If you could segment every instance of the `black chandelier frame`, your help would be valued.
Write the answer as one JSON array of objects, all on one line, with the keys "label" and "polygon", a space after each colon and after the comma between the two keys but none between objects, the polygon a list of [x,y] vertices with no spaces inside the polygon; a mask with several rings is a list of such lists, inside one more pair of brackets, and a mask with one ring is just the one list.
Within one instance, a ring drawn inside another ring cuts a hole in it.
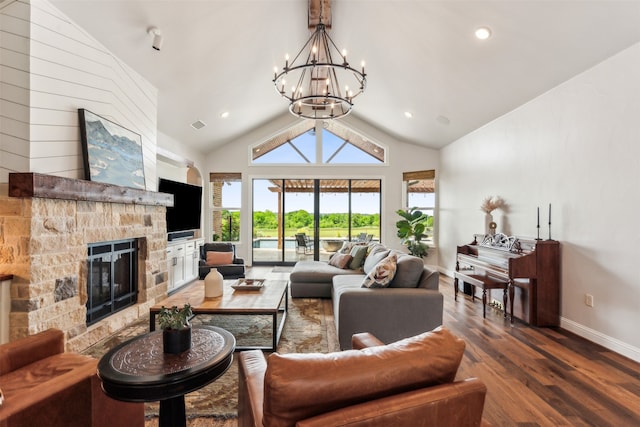
[{"label": "black chandelier frame", "polygon": [[[328,34],[325,26],[321,21],[311,36],[290,64],[287,58],[284,69],[279,73],[275,70],[273,82],[278,93],[289,101],[289,109],[292,114],[306,119],[335,119],[345,116],[352,111],[354,98],[363,93],[366,87],[366,76],[364,62],[360,71],[350,66],[347,60],[346,53],[341,53],[337,46]],[[356,91],[340,86],[340,79],[355,83]],[[286,78],[291,78],[295,83],[288,93],[286,87]],[[342,59],[342,63],[334,63],[333,58],[336,54]],[[296,64],[304,58],[307,51],[305,63]]]}]

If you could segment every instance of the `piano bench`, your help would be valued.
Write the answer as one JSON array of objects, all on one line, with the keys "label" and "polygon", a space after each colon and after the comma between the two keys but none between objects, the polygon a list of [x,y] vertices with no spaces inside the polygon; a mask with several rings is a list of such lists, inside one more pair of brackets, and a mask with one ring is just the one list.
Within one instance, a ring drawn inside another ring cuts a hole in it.
[{"label": "piano bench", "polygon": [[454,275],[455,297],[453,298],[457,299],[458,283],[459,280],[470,284],[474,289],[472,293],[472,302],[475,298],[475,287],[477,286],[482,288],[483,318],[486,318],[487,290],[490,289],[503,289],[503,297],[504,317],[507,318],[507,306],[508,298],[509,282],[498,279],[485,274],[470,274],[455,272]]}]

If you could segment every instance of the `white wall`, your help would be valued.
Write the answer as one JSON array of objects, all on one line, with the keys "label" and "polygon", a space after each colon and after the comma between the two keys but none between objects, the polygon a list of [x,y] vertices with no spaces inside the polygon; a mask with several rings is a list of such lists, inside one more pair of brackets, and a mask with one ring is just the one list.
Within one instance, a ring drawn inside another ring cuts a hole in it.
[{"label": "white wall", "polygon": [[17,1],[0,8],[0,183],[8,182],[8,172],[34,172],[83,179],[84,173],[77,108],[84,108],[115,122],[141,135],[147,188],[152,190],[156,181],[156,155],[157,90],[46,0],[27,2]]},{"label": "white wall", "polygon": [[[250,147],[266,140],[291,126],[298,119],[287,113],[278,119],[243,137],[216,150],[207,156],[205,167],[207,182],[209,172],[241,172],[243,193],[242,197],[243,209],[241,213],[241,236],[246,236],[251,236],[251,183],[254,178],[369,178],[382,180],[382,188],[381,241],[390,247],[403,248],[396,236],[395,222],[399,219],[395,211],[402,207],[402,173],[408,171],[438,169],[438,151],[401,142],[370,126],[355,117],[350,116],[341,120],[358,133],[388,149],[388,164],[381,166],[374,165],[358,166],[351,165],[347,166],[327,165],[310,166],[306,165],[266,166],[250,165]],[[250,262],[251,240],[241,237],[243,244],[238,245],[237,250],[244,259]],[[207,208],[204,238],[211,241],[211,212]],[[432,250],[425,262],[437,265],[437,254]]]},{"label": "white wall", "polygon": [[[548,238],[548,203],[552,204],[552,237],[561,242],[561,326],[640,362],[640,274],[636,268],[640,243],[640,66],[640,44],[637,44],[484,127],[462,138],[441,150],[440,193],[440,264],[450,272],[454,269],[456,245],[471,242],[473,233],[483,232],[483,213],[478,209],[485,196],[501,195],[509,205],[508,212],[493,212],[500,232],[516,235],[536,237],[536,207],[541,207],[541,238]],[[595,305],[592,309],[583,303],[587,293],[594,295]]]},{"label": "white wall", "polygon": [[203,172],[203,161],[204,155],[198,151],[186,146],[179,141],[158,130],[157,146],[158,152],[157,177],[170,179],[181,182],[187,182],[188,167],[190,166],[196,169],[200,174],[202,179],[208,179],[208,173]]}]

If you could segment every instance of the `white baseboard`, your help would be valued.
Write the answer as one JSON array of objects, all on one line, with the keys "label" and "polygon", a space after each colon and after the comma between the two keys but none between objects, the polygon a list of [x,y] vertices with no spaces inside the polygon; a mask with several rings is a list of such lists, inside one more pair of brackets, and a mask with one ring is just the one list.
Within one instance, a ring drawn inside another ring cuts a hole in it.
[{"label": "white baseboard", "polygon": [[571,320],[561,317],[560,326],[562,328],[613,351],[640,363],[640,348],[637,348],[621,341],[584,326]]}]

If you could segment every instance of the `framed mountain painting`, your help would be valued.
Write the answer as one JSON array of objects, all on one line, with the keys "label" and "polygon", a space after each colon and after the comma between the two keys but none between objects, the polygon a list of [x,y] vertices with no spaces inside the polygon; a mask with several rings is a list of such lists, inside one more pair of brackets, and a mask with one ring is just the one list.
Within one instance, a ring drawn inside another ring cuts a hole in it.
[{"label": "framed mountain painting", "polygon": [[143,162],[142,144],[140,135],[85,109],[78,109],[84,162],[85,179],[92,181],[146,190]]}]

